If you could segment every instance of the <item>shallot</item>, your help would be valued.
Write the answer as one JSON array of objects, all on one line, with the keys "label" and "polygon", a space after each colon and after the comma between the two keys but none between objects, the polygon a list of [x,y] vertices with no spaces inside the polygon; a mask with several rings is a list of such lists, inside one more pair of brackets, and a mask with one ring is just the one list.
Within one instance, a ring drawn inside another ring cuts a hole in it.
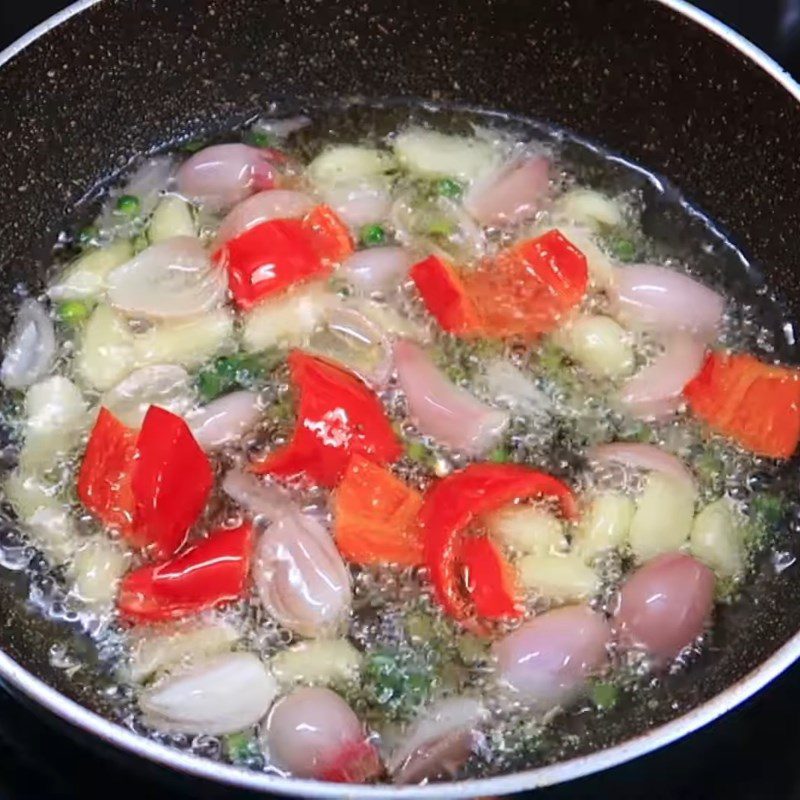
[{"label": "shallot", "polygon": [[422,432],[453,448],[461,450],[470,455],[480,455],[495,445],[508,423],[509,417],[507,413],[482,403],[464,389],[453,384],[437,368],[422,348],[407,340],[399,340],[394,347],[395,363],[400,384],[406,395],[411,417]]},{"label": "shallot", "polygon": [[54,362],[56,354],[55,335],[53,322],[39,302],[31,298],[22,303],[13,325],[0,371],[0,380],[7,388],[16,389],[26,388],[47,374]]},{"label": "shallot", "polygon": [[332,186],[324,190],[323,195],[325,202],[332,207],[341,219],[353,229],[357,229],[369,223],[380,222],[388,216],[391,206],[391,195],[385,181],[381,180],[367,182]]},{"label": "shallot", "polygon": [[286,515],[294,509],[288,494],[277,485],[265,483],[254,475],[234,468],[228,472],[222,482],[222,488],[225,493],[255,517],[262,517],[264,521],[273,522],[281,517]]},{"label": "shallot", "polygon": [[407,274],[412,262],[410,255],[404,248],[393,246],[371,248],[355,252],[344,261],[337,272],[357,288],[365,293],[386,292],[396,289],[401,285]]},{"label": "shallot", "polygon": [[242,435],[255,426],[263,412],[257,393],[249,391],[238,391],[222,396],[187,416],[187,421],[197,442],[206,450],[213,450],[240,439]]},{"label": "shallot", "polygon": [[601,464],[615,463],[628,467],[649,471],[657,471],[672,476],[693,488],[695,487],[695,480],[690,471],[680,459],[654,445],[643,443],[624,443],[620,442],[594,446],[587,451],[587,460]]},{"label": "shallot", "polygon": [[216,246],[236,237],[259,224],[273,219],[294,218],[304,216],[314,205],[314,199],[307,194],[296,191],[272,189],[260,192],[244,200],[233,208],[221,223],[217,233]]}]

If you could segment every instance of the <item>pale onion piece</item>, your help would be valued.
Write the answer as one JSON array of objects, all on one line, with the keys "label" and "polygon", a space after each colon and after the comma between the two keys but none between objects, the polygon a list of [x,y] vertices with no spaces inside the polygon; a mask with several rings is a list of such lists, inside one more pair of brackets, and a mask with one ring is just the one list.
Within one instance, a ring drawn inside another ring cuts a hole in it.
[{"label": "pale onion piece", "polygon": [[684,463],[677,457],[654,445],[643,443],[628,443],[619,442],[594,446],[586,452],[588,461],[600,464],[616,463],[624,466],[647,471],[658,471],[685,483],[689,487],[694,489],[696,485],[694,478]]},{"label": "pale onion piece", "polygon": [[356,230],[367,224],[381,222],[388,218],[392,201],[390,192],[385,180],[380,179],[361,183],[336,185],[325,188],[322,193],[326,204],[332,207],[337,214],[347,225]]},{"label": "pale onion piece", "polygon": [[547,157],[540,155],[531,157],[520,163],[514,163],[474,185],[464,199],[464,207],[481,225],[501,225],[512,224],[536,213],[544,202],[548,193],[550,184],[550,163]]},{"label": "pale onion piece", "polygon": [[526,555],[515,563],[522,584],[538,596],[547,598],[560,602],[575,601],[585,599],[596,593],[600,584],[598,575],[579,556],[571,553],[548,555]]},{"label": "pale onion piece", "polygon": [[147,236],[151,245],[176,237],[197,237],[197,229],[191,205],[182,197],[175,195],[167,195],[160,200],[153,213],[147,229]]},{"label": "pale onion piece", "polygon": [[713,572],[698,560],[681,553],[666,553],[650,561],[627,578],[619,593],[619,601],[614,618],[614,626],[623,645],[641,647],[660,660],[672,659],[685,647],[693,642],[703,631],[713,609],[715,581]]},{"label": "pale onion piece", "polygon": [[556,203],[554,214],[564,218],[578,225],[587,225],[593,227],[620,227],[624,221],[622,211],[619,204],[606,195],[592,189],[576,188],[565,193]]},{"label": "pale onion piece", "polygon": [[334,308],[326,310],[323,328],[315,333],[310,339],[307,349],[311,352],[317,353],[340,362],[356,373],[369,384],[378,387],[384,386],[391,376],[392,364],[391,344],[382,330],[363,314],[353,308]]},{"label": "pale onion piece", "polygon": [[455,385],[439,370],[421,347],[407,340],[395,342],[394,357],[400,385],[406,396],[410,417],[421,432],[448,446],[476,456],[490,450],[501,436],[509,421],[508,413],[484,404],[464,389]]},{"label": "pale onion piece", "polygon": [[234,317],[228,309],[221,308],[185,321],[167,322],[154,326],[136,337],[134,343],[135,362],[141,366],[153,364],[174,363],[190,369],[201,365],[212,357],[231,351],[234,346]]},{"label": "pale onion piece", "polygon": [[636,509],[630,527],[630,544],[633,555],[640,562],[647,561],[662,553],[678,550],[687,542],[694,517],[695,491],[684,482],[664,473],[651,472],[647,478],[645,487],[636,504]]},{"label": "pale onion piece", "polygon": [[90,250],[72,262],[48,290],[48,295],[54,300],[59,301],[75,299],[82,300],[92,299],[100,296],[105,291],[106,277],[112,270],[130,260],[134,254],[132,243],[129,239],[120,238],[101,248]]},{"label": "pale onion piece", "polygon": [[713,336],[721,320],[724,308],[724,299],[720,294],[694,279],[671,268],[644,264],[617,268],[611,294],[613,312],[626,326],[658,332],[684,330],[708,337]]},{"label": "pale onion piece", "polygon": [[303,641],[275,655],[270,662],[271,671],[282,685],[303,684],[319,684],[328,685],[349,682],[355,679],[358,675],[362,659],[361,653],[357,650],[345,639],[320,639],[309,641]]},{"label": "pale onion piece", "polygon": [[131,658],[128,668],[128,677],[139,684],[158,672],[169,671],[230,651],[240,636],[230,624],[220,621],[206,623],[192,623],[188,626],[181,626],[162,632],[145,629],[137,638],[131,649]]},{"label": "pale onion piece", "polygon": [[516,367],[506,360],[498,358],[491,361],[487,366],[484,380],[489,397],[493,400],[501,403],[518,413],[535,418],[546,418],[553,409],[553,403],[542,390],[538,388],[532,380]]},{"label": "pale onion piece", "polygon": [[302,287],[287,295],[263,301],[245,315],[242,336],[243,349],[247,352],[257,352],[276,346],[289,346],[301,343],[321,323],[326,309],[339,303],[339,297],[327,290],[324,284],[319,283]]},{"label": "pale onion piece", "polygon": [[256,724],[267,712],[278,692],[277,682],[258,658],[251,653],[238,652],[221,655],[196,664],[185,671],[168,676],[140,694],[139,703],[146,723],[161,731],[214,735],[238,732]]},{"label": "pale onion piece", "polygon": [[311,182],[319,187],[328,187],[340,184],[354,184],[364,180],[373,180],[393,170],[396,165],[395,159],[389,152],[370,147],[350,145],[335,145],[324,150],[307,166],[307,174]]},{"label": "pale onion piece", "polygon": [[299,778],[317,777],[344,752],[364,739],[363,727],[352,709],[338,694],[324,687],[300,687],[280,698],[273,706],[261,730],[262,745],[269,762]]},{"label": "pale onion piece", "polygon": [[225,270],[214,263],[198,238],[191,236],[178,236],[150,246],[107,275],[107,294],[109,302],[117,309],[130,316],[157,320],[195,317],[221,305],[227,293],[227,276]]},{"label": "pale onion piece", "polygon": [[277,485],[265,483],[254,475],[237,469],[232,469],[226,475],[222,483],[222,489],[231,498],[255,517],[261,517],[266,521],[272,522],[294,511],[295,507],[286,492]]},{"label": "pale onion piece", "polygon": [[255,192],[272,188],[274,184],[275,171],[265,151],[243,144],[231,143],[211,146],[198,151],[182,164],[176,175],[177,188],[181,195],[216,210],[229,207],[245,199]]},{"label": "pale onion piece", "polygon": [[661,419],[675,413],[683,404],[683,390],[687,384],[701,369],[705,354],[705,344],[689,334],[679,332],[668,337],[664,344],[664,351],[655,357],[652,363],[644,368],[625,383],[620,392],[620,400],[625,408],[637,418],[646,419]]},{"label": "pale onion piece", "polygon": [[117,383],[135,367],[137,359],[134,350],[134,337],[125,319],[108,305],[99,305],[94,311],[83,329],[77,357],[77,371],[84,382],[94,389],[103,390],[109,389]]},{"label": "pale onion piece", "polygon": [[400,336],[424,343],[430,340],[430,333],[424,326],[401,313],[389,305],[362,297],[349,297],[341,303],[344,308],[354,309],[367,318],[385,333],[391,336]]},{"label": "pale onion piece", "polygon": [[25,521],[24,526],[35,546],[43,553],[50,563],[57,565],[63,564],[73,557],[81,541],[75,522],[69,509],[62,507],[55,508],[45,507],[40,507]]},{"label": "pale onion piece", "polygon": [[184,416],[194,403],[196,393],[190,375],[183,367],[173,364],[158,364],[137,369],[101,396],[99,404],[105,407],[127,427],[139,428],[150,405],[158,406],[180,416]]},{"label": "pale onion piece", "polygon": [[422,710],[402,742],[391,754],[387,761],[387,767],[395,782],[403,784],[418,783],[423,780],[444,776],[452,777],[467,759],[473,748],[478,729],[489,718],[489,712],[481,702],[475,698],[463,696],[448,698]]},{"label": "pale onion piece", "polygon": [[20,454],[20,464],[25,471],[50,468],[64,455],[77,444],[82,432],[89,422],[87,404],[77,386],[64,376],[53,376],[31,386],[25,396],[24,446]]},{"label": "pale onion piece", "polygon": [[45,483],[40,474],[28,473],[16,469],[8,474],[3,487],[6,498],[20,521],[24,522],[31,518],[41,508],[56,509],[61,506],[56,496],[56,487]]},{"label": "pale onion piece", "polygon": [[215,247],[238,236],[256,226],[270,220],[303,217],[316,203],[311,196],[303,192],[274,189],[260,192],[244,200],[233,208],[221,223],[216,236]]},{"label": "pale onion piece", "polygon": [[617,378],[631,373],[634,363],[633,350],[628,333],[616,322],[606,315],[579,315],[553,337],[558,344],[577,362],[593,376],[599,378]]},{"label": "pale onion piece", "polygon": [[196,440],[204,450],[210,451],[239,440],[244,434],[255,426],[262,414],[262,409],[257,393],[249,391],[236,391],[218,398],[187,416],[186,420],[189,425]]},{"label": "pale onion piece", "polygon": [[557,228],[562,235],[570,241],[586,258],[590,284],[594,288],[598,290],[608,290],[612,286],[615,275],[615,268],[611,260],[601,249],[594,240],[590,231],[585,228],[564,224],[557,224]]},{"label": "pale onion piece", "polygon": [[567,541],[565,535],[563,522],[554,514],[540,506],[522,505],[509,505],[487,516],[485,522],[491,534],[503,544],[521,553],[542,556],[563,552],[567,549]]},{"label": "pale onion piece", "polygon": [[102,534],[82,544],[73,557],[69,570],[73,580],[72,592],[83,602],[92,605],[109,605],[114,601],[119,583],[130,563],[130,553]]},{"label": "pale onion piece", "polygon": [[586,560],[590,560],[599,553],[610,549],[623,548],[627,543],[631,524],[635,510],[635,505],[632,499],[622,494],[614,492],[602,492],[594,497],[581,519],[574,535],[574,546]]},{"label": "pale onion piece", "polygon": [[369,293],[378,292],[385,293],[396,290],[404,281],[412,264],[412,259],[408,251],[399,246],[387,246],[370,248],[355,252],[342,263],[337,273],[362,292]]},{"label": "pale onion piece", "polygon": [[278,119],[272,118],[260,118],[252,125],[251,130],[257,132],[262,132],[280,139],[284,139],[301,130],[307,127],[311,124],[311,119],[303,115],[296,116]]},{"label": "pale onion piece", "polygon": [[291,511],[273,523],[262,535],[257,548],[254,571],[254,580],[263,605],[274,619],[293,632],[309,638],[337,635],[345,625],[350,612],[352,598],[349,572],[330,535],[313,516]]},{"label": "pale onion piece", "polygon": [[46,375],[53,365],[56,354],[55,332],[53,322],[41,304],[36,300],[28,299],[21,304],[12,327],[0,370],[0,380],[6,388],[17,389],[26,388]]},{"label": "pale onion piece", "polygon": [[396,156],[401,165],[411,173],[425,177],[451,177],[467,182],[477,179],[492,170],[497,165],[498,151],[488,142],[478,138],[444,134],[439,132],[420,128],[410,128],[394,138],[392,145]]},{"label": "pale onion piece", "polygon": [[608,661],[607,646],[611,639],[611,630],[604,617],[584,605],[569,605],[541,614],[495,643],[492,649],[500,682],[520,696],[535,709],[545,711],[567,702],[580,693],[589,678],[603,669]]},{"label": "pale onion piece", "polygon": [[704,507],[694,519],[690,536],[690,551],[693,556],[711,568],[721,577],[734,577],[741,574],[744,568],[745,551],[741,528],[736,523],[730,507],[726,499],[722,498]]}]

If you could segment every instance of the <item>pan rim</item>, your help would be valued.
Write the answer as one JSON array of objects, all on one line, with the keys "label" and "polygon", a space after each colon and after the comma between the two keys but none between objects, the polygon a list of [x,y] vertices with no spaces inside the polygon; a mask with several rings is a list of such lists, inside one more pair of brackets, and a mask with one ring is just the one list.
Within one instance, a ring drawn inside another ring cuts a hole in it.
[{"label": "pan rim", "polygon": [[[452,800],[483,795],[504,795],[566,782],[617,766],[657,750],[704,727],[753,696],[800,658],[800,634],[799,630],[791,639],[753,670],[722,692],[683,715],[612,747],[554,764],[505,775],[425,786],[348,786],[346,795],[353,800],[412,800]],[[120,749],[183,773],[245,789],[296,797],[343,798],[341,785],[303,779],[285,778],[245,770],[174,750],[134,733],[103,717],[65,696],[25,669],[5,652],[0,649],[0,678],[56,716]],[[685,0],[657,0],[664,6],[705,28],[734,47],[764,71],[800,103],[800,84],[769,55],[729,26]],[[0,68],[49,31],[104,0],[78,0],[26,33],[0,52]]]}]

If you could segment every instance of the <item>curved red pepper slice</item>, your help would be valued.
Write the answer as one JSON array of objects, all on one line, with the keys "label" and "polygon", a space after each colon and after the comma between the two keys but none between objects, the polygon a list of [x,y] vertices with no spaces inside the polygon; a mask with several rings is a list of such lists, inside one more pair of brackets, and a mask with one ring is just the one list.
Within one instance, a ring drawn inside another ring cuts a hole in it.
[{"label": "curved red pepper slice", "polygon": [[379,776],[383,769],[381,764],[380,757],[373,743],[367,740],[362,740],[344,746],[331,762],[323,765],[318,776],[320,780],[339,783],[362,784]]},{"label": "curved red pepper slice", "polygon": [[131,622],[157,622],[180,618],[240,597],[244,593],[249,570],[254,533],[250,524],[246,523],[236,529],[217,529],[206,538],[174,558],[157,564],[144,566],[129,573],[121,583],[117,606],[122,616]]},{"label": "curved red pepper slice", "polygon": [[505,558],[496,544],[486,536],[469,537],[463,541],[459,557],[463,570],[463,584],[477,616],[486,619],[514,618],[521,616],[522,610],[517,603],[514,568]]},{"label": "curved red pepper slice", "polygon": [[457,619],[466,619],[473,610],[462,577],[462,561],[463,533],[476,518],[501,507],[516,499],[541,498],[552,498],[558,501],[564,518],[571,519],[577,514],[577,506],[571,490],[561,481],[547,474],[521,465],[480,463],[470,465],[463,470],[444,478],[427,493],[418,517],[424,539],[425,557],[437,598],[446,611]]},{"label": "curved red pepper slice", "polygon": [[252,471],[261,474],[268,473],[289,479],[304,478],[321,486],[331,488],[337,485],[353,454],[364,455],[377,464],[391,463],[400,457],[403,450],[378,398],[358,377],[339,366],[322,358],[295,349],[290,354],[288,360],[292,382],[299,396],[297,422],[291,442],[251,465]]}]

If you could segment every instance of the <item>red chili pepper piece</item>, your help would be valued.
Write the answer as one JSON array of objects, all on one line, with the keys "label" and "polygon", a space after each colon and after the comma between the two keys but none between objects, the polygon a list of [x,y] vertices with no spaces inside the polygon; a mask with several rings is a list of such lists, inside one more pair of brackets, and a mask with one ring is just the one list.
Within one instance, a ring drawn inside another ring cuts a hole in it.
[{"label": "red chili pepper piece", "polygon": [[788,458],[795,452],[800,438],[800,371],[763,363],[754,357],[744,354],[709,353],[699,374],[686,385],[684,393],[693,412],[715,430],[736,440],[739,444],[757,454],[775,458]]},{"label": "red chili pepper piece", "polygon": [[336,758],[328,765],[324,766],[317,779],[339,783],[360,784],[379,776],[382,770],[380,758],[373,744],[365,739],[345,746]]},{"label": "red chili pepper piece", "polygon": [[79,473],[77,485],[77,494],[84,506],[108,527],[118,530],[128,537],[132,527],[134,506],[130,483],[130,467],[136,444],[136,432],[123,424],[106,408],[102,407],[92,430]]},{"label": "red chili pepper piece", "polygon": [[476,518],[499,508],[516,499],[539,498],[553,498],[559,502],[563,516],[569,520],[576,515],[576,502],[570,489],[559,480],[545,473],[518,464],[473,464],[441,480],[426,495],[418,518],[425,544],[425,557],[437,598],[446,611],[457,619],[466,619],[473,610],[463,584],[461,555],[463,533]]},{"label": "red chili pepper piece", "polygon": [[401,457],[402,448],[378,398],[359,378],[341,367],[324,359],[296,350],[290,353],[288,360],[292,383],[299,396],[297,423],[290,443],[252,464],[251,469],[258,474],[268,473],[289,479],[304,478],[321,486],[331,488],[337,485],[353,454],[362,454],[378,465],[390,463]]},{"label": "red chili pepper piece", "polygon": [[464,585],[477,616],[486,619],[514,618],[521,616],[522,611],[517,602],[514,569],[502,554],[496,544],[484,535],[465,539],[461,547],[460,558],[464,573]]},{"label": "red chili pepper piece", "polygon": [[131,476],[131,485],[135,503],[135,523],[134,536],[139,547],[152,547],[155,557],[165,558],[175,553],[183,543],[190,529],[204,508],[213,484],[213,473],[209,460],[197,442],[183,419],[157,406],[149,406],[137,441]]},{"label": "red chili pepper piece", "polygon": [[353,251],[352,240],[346,227],[328,206],[317,206],[303,219],[276,219],[263,222],[225,243],[214,255],[214,259],[227,269],[230,290],[238,307],[249,309],[262,300],[292,286],[329,273],[334,266]]},{"label": "red chili pepper piece", "polygon": [[248,522],[235,529],[217,529],[206,538],[175,557],[157,564],[143,566],[129,573],[122,581],[116,606],[124,618],[133,622],[158,622],[184,617],[225,602],[237,599],[243,595],[249,570],[253,540],[252,526]]}]

